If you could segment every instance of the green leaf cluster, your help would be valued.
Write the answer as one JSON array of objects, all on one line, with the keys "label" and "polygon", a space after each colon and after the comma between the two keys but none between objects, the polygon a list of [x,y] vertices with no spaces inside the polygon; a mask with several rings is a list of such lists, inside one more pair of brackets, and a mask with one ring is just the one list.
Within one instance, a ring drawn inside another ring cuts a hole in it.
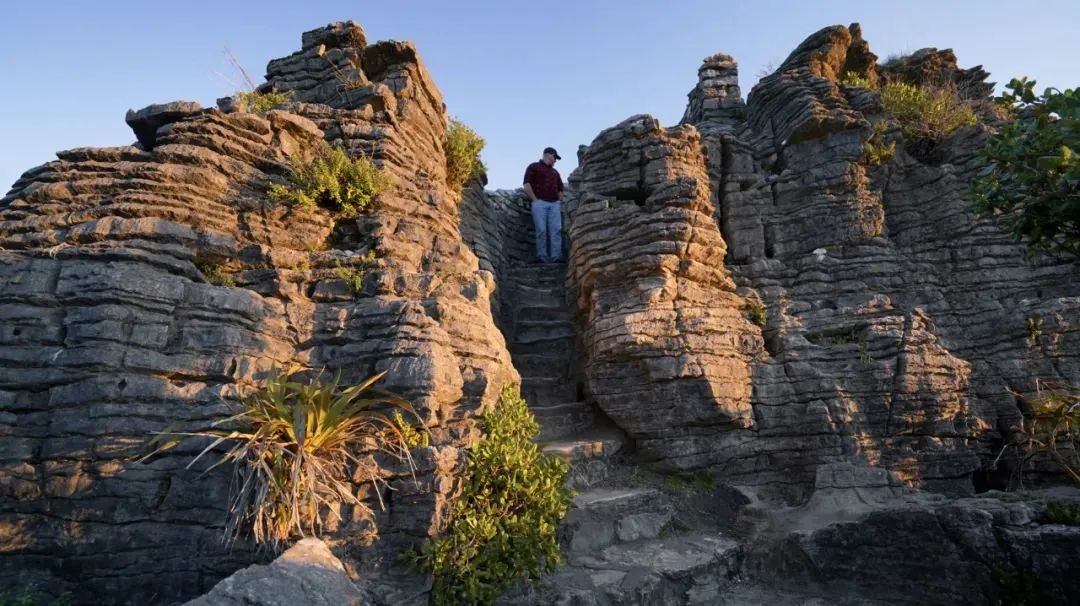
[{"label": "green leaf cluster", "polygon": [[431,542],[414,559],[414,565],[434,575],[433,600],[434,604],[490,604],[516,580],[536,580],[544,573],[553,570],[561,561],[556,528],[567,512],[572,492],[564,485],[569,464],[560,458],[543,455],[534,441],[540,427],[513,385],[505,387],[495,408],[480,419],[485,436],[470,446],[467,455],[467,468],[461,496],[454,502],[449,526],[445,534]]},{"label": "green leaf cluster", "polygon": [[890,82],[881,87],[880,94],[883,107],[900,123],[904,135],[908,137],[937,140],[941,139],[962,127],[977,123],[977,118],[971,106],[961,99],[954,86],[940,85],[917,86],[902,82]]},{"label": "green leaf cluster", "polygon": [[870,89],[875,88],[868,77],[862,75],[856,72],[849,71],[844,74],[841,83],[848,86],[867,88]]},{"label": "green leaf cluster", "polygon": [[1080,89],[1059,90],[1048,87],[1040,96],[1034,93],[1035,82],[1023,78],[1012,80],[998,102],[1013,108],[1016,119],[989,138],[980,154],[983,167],[968,194],[978,215],[995,218],[1019,240],[1027,239],[1029,255],[1038,250],[1080,256]]},{"label": "green leaf cluster", "polygon": [[369,207],[376,196],[390,184],[389,175],[365,156],[351,158],[340,148],[321,142],[312,159],[297,162],[290,172],[288,185],[274,184],[268,190],[269,197],[276,201],[287,201],[311,208],[320,205],[336,210],[344,217],[353,216]]},{"label": "green leaf cluster", "polygon": [[378,488],[382,476],[372,459],[357,451],[360,446],[384,452],[412,464],[409,447],[395,420],[386,414],[387,409],[416,414],[410,405],[396,396],[372,386],[383,374],[376,375],[357,385],[341,386],[340,373],[325,381],[320,374],[307,383],[297,380],[298,367],[281,373],[275,371],[265,385],[243,399],[241,413],[216,421],[206,430],[180,433],[170,426],[150,441],[157,448],[143,460],[195,437],[210,440],[188,467],[221,445],[228,447],[206,471],[232,463],[234,475],[226,534],[230,540],[250,531],[255,541],[279,550],[294,536],[318,535],[328,514],[337,517],[336,504],[351,504],[357,513],[370,519],[374,512],[356,496],[352,477],[364,478]]},{"label": "green leaf cluster", "polygon": [[365,278],[368,270],[376,261],[376,251],[373,249],[361,258],[361,265],[348,267],[339,266],[335,268],[334,273],[336,277],[345,281],[353,293],[357,297],[361,295]]},{"label": "green leaf cluster", "polygon": [[480,154],[486,143],[475,131],[463,123],[455,119],[451,119],[448,124],[446,155],[447,184],[456,194],[460,194],[464,186],[475,173],[485,171],[486,168],[480,158]]},{"label": "green leaf cluster", "polygon": [[265,113],[275,106],[289,102],[293,95],[293,91],[277,92],[238,91],[235,95],[238,101],[239,106],[245,111],[251,113],[261,114]]}]

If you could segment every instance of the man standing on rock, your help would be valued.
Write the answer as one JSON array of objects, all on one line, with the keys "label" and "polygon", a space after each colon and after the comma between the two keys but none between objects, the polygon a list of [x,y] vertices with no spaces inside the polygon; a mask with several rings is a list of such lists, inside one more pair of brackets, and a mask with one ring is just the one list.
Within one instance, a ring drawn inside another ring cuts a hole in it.
[{"label": "man standing on rock", "polygon": [[562,222],[560,202],[563,186],[560,174],[553,167],[554,163],[561,158],[553,147],[544,148],[542,159],[529,165],[524,174],[524,189],[531,201],[531,211],[535,229],[536,253],[540,262],[545,263],[557,262],[561,260],[562,231]]}]

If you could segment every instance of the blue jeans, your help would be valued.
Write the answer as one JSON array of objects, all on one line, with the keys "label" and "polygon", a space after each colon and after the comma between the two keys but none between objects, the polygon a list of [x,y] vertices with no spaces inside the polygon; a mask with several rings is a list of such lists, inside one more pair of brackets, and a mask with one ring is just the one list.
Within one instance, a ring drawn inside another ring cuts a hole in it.
[{"label": "blue jeans", "polygon": [[537,257],[541,262],[549,263],[561,260],[562,228],[561,208],[559,202],[547,201],[538,199],[531,202],[531,209],[535,230],[536,251]]}]

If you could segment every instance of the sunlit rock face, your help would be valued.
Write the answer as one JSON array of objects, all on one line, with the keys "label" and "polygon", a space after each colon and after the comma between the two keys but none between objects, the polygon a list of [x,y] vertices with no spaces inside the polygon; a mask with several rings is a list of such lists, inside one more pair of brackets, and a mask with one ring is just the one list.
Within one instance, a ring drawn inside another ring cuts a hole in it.
[{"label": "sunlit rock face", "polygon": [[[1075,263],[1047,258],[1026,262],[1023,249],[989,221],[975,219],[963,197],[975,171],[974,156],[995,118],[984,112],[979,125],[962,128],[937,144],[902,139],[895,125],[885,135],[898,141],[894,158],[876,167],[867,162],[865,144],[874,136],[871,122],[885,117],[876,91],[837,82],[851,70],[873,81],[950,82],[982,113],[991,87],[982,68],[959,69],[952,51],[922,50],[909,58],[878,66],[857,25],[828,27],[811,36],[751,91],[744,115],[738,112],[734,60],[723,54],[706,59],[683,122],[702,133],[717,221],[728,247],[726,262],[743,295],[760,297],[768,309],[768,323],[763,332],[768,355],[754,363],[751,399],[755,429],[733,445],[718,470],[787,499],[801,499],[817,465],[833,461],[863,462],[893,470],[910,485],[962,493],[995,480],[984,473],[1021,415],[1010,389],[1030,393],[1038,380],[1080,382],[1080,339],[1070,318],[1080,317],[1080,284]],[[1041,321],[1042,333],[1032,337],[1028,317]]]},{"label": "sunlit rock face", "polygon": [[[270,62],[267,87],[293,92],[292,103],[260,115],[175,103],[128,113],[138,145],[59,152],[58,160],[28,171],[0,203],[0,510],[0,586],[35,584],[52,592],[75,586],[79,594],[128,603],[151,603],[197,595],[256,556],[248,544],[228,550],[221,542],[228,491],[228,475],[186,468],[196,445],[137,464],[151,435],[175,420],[200,429],[235,407],[239,391],[265,379],[271,368],[292,365],[340,370],[346,383],[386,370],[382,385],[408,397],[434,429],[435,447],[421,454],[416,484],[403,468],[386,469],[393,491],[383,511],[369,492],[382,538],[368,551],[354,549],[351,565],[392,555],[437,527],[460,458],[457,449],[472,432],[471,415],[516,376],[489,309],[490,278],[478,273],[477,259],[459,238],[457,208],[445,185],[445,111],[438,91],[410,43],[367,44],[356,24],[339,24],[304,34],[302,52]],[[285,173],[288,158],[321,139],[370,156],[394,177],[374,211],[336,224],[326,209],[309,211],[268,200],[265,187]],[[339,268],[355,266],[371,250],[377,258],[356,294],[339,278]],[[346,519],[336,528],[340,545],[367,528]],[[233,278],[234,288],[208,283],[211,267]]]},{"label": "sunlit rock face", "polygon": [[579,153],[580,167],[571,179],[576,197],[569,234],[571,245],[571,270],[576,287],[576,304],[586,355],[587,386],[598,406],[635,440],[645,458],[673,468],[699,467],[716,461],[711,442],[717,433],[754,427],[750,402],[750,361],[764,352],[758,329],[742,315],[742,302],[724,265],[725,245],[713,216],[706,162],[699,132],[689,125],[664,130],[653,117],[635,116],[604,132]]}]

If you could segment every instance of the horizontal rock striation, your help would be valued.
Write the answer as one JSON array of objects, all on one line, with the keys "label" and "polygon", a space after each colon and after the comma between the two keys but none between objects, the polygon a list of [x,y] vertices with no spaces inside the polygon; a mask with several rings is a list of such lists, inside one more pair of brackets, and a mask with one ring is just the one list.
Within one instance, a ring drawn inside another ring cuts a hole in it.
[{"label": "horizontal rock striation", "polygon": [[653,117],[635,116],[604,132],[579,153],[580,163],[571,180],[576,198],[570,226],[571,268],[584,347],[587,388],[601,410],[634,439],[646,458],[679,469],[715,463],[716,455],[709,443],[717,432],[754,426],[750,403],[750,361],[764,351],[758,330],[741,315],[742,302],[723,264],[725,246],[713,217],[705,158],[699,134],[689,125],[663,130]]},{"label": "horizontal rock striation", "polygon": [[[987,76],[981,68],[959,69],[951,52],[927,50],[880,67],[857,27],[829,27],[809,37],[776,71],[757,84],[748,99],[747,121],[694,108],[706,105],[692,96],[685,120],[700,129],[706,147],[717,218],[728,247],[727,261],[742,294],[760,299],[767,309],[767,326],[763,332],[769,356],[754,366],[752,402],[757,433],[734,444],[720,468],[727,474],[786,498],[804,499],[816,465],[833,461],[855,461],[889,468],[911,485],[960,492],[1003,482],[986,470],[1021,415],[1010,389],[1031,393],[1038,380],[1080,383],[1078,332],[1066,318],[1078,316],[1077,265],[1043,257],[1029,265],[1020,246],[990,222],[975,219],[963,197],[975,170],[974,156],[995,118],[982,112],[980,125],[964,128],[938,143],[906,140],[882,109],[876,91],[838,83],[845,72],[924,85],[952,79],[976,108],[992,87],[974,82]],[[897,142],[894,158],[874,167],[866,161],[865,146],[882,120],[885,140]],[[714,56],[705,60],[699,89],[726,101],[732,94],[707,81]],[[1030,317],[1042,328],[1040,335],[1028,330]]]},{"label": "horizontal rock striation", "polygon": [[[346,552],[349,567],[385,559],[437,529],[461,457],[456,448],[470,439],[471,414],[517,377],[488,307],[492,284],[460,236],[457,203],[444,185],[446,114],[437,90],[410,43],[366,44],[356,24],[339,24],[304,34],[304,50],[269,65],[267,88],[294,91],[292,102],[261,115],[202,108],[189,102],[155,106],[127,115],[140,143],[134,146],[59,152],[58,160],[28,171],[0,202],[0,551],[3,585],[33,583],[58,591],[74,586],[86,600],[151,603],[193,596],[256,557],[246,544],[229,551],[221,543],[229,478],[186,469],[193,446],[137,464],[151,433],[178,419],[197,429],[233,410],[240,390],[262,381],[271,368],[294,364],[340,372],[347,383],[386,370],[382,385],[409,398],[432,427],[434,447],[417,454],[417,481],[398,465],[383,468],[394,491],[381,495],[389,506],[383,511],[369,491],[382,537],[371,550],[355,547],[368,526],[347,512],[331,543]],[[373,209],[354,220],[337,220],[324,209],[309,210],[269,201],[264,190],[283,178],[291,159],[320,138],[370,157],[394,178]],[[365,85],[343,83],[327,65],[344,57],[359,58],[349,72]],[[348,286],[342,272],[360,276],[357,288]]]}]

